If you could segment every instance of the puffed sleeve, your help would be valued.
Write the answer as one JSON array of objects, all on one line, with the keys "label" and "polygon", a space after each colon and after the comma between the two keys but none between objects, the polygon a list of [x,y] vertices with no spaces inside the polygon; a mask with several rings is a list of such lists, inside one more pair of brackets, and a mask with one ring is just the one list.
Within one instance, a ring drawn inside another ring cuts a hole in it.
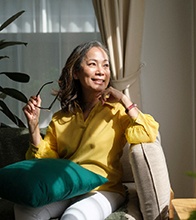
[{"label": "puffed sleeve", "polygon": [[159,125],[151,115],[142,113],[143,112],[139,112],[138,117],[134,120],[130,118],[130,123],[125,132],[125,134],[127,141],[131,144],[135,144],[143,142],[154,142],[158,134]]}]

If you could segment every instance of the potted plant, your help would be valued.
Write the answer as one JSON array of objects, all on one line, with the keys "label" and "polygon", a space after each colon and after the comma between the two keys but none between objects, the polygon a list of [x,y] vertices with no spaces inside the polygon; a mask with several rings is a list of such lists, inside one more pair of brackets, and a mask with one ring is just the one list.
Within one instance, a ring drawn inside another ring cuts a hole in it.
[{"label": "potted plant", "polygon": [[[25,95],[19,91],[13,88],[5,88],[0,82],[0,111],[13,122],[13,123],[19,127],[26,127],[24,123],[14,114],[12,112],[6,104],[6,97],[9,96],[17,100],[27,103],[27,99]],[[4,71],[0,72],[0,75],[4,75],[10,79],[11,80],[21,83],[28,83],[30,78],[28,74],[19,72],[2,72]],[[3,50],[4,48],[13,46],[18,45],[25,45],[26,47],[27,43],[26,42],[14,41],[7,41],[4,39],[0,39],[0,50]],[[15,20],[24,13],[24,11],[20,11],[11,17],[3,23],[0,27],[0,32],[4,29]],[[0,55],[0,60],[10,58],[6,55]],[[0,122],[0,127],[5,126],[7,126],[5,124],[1,123]]]}]

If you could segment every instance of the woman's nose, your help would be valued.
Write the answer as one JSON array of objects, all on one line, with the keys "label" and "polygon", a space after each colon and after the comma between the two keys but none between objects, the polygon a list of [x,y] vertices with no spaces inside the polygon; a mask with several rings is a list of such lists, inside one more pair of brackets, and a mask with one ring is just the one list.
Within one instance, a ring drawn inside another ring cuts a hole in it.
[{"label": "woman's nose", "polygon": [[104,73],[104,68],[102,66],[98,66],[96,71],[96,75],[104,75],[105,71]]}]

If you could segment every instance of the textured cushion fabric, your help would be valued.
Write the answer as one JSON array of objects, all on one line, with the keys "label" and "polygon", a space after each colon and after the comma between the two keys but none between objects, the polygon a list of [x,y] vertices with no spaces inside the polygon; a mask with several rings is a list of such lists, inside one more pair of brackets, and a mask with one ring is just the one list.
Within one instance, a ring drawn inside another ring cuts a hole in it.
[{"label": "textured cushion fabric", "polygon": [[14,203],[0,198],[0,219],[3,220],[13,220],[15,219],[14,214]]},{"label": "textured cushion fabric", "polygon": [[0,128],[0,167],[2,167],[15,162],[20,161],[25,159],[25,154],[28,148],[29,144],[29,138],[28,129],[26,128],[13,128],[8,127],[4,128]]},{"label": "textured cushion fabric", "polygon": [[164,155],[160,142],[160,137],[159,135],[154,143],[144,143],[132,146],[130,149],[130,162],[132,165],[132,169],[138,195],[142,214],[144,220],[167,219],[169,203],[170,201],[170,182],[168,172]]},{"label": "textured cushion fabric", "polygon": [[129,151],[130,145],[127,143],[124,148],[123,150],[123,154],[121,158],[121,161],[123,169],[123,174],[122,181],[123,183],[134,182],[132,171],[131,165],[129,161]]},{"label": "textured cushion fabric", "polygon": [[127,208],[127,214],[126,216],[128,220],[143,220],[142,214],[140,210],[139,200],[136,189],[135,183],[131,182],[130,183],[126,183],[125,185],[128,189],[128,200],[129,202]]},{"label": "textured cushion fabric", "polygon": [[37,207],[53,202],[66,199],[83,194],[90,191],[96,187],[105,183],[109,180],[86,169],[75,163],[71,161],[63,159],[33,159],[31,160],[26,160],[14,163],[5,167],[0,169],[0,197],[9,200],[13,202],[30,206]]},{"label": "textured cushion fabric", "polygon": [[[0,168],[5,166],[25,159],[25,154],[29,146],[29,132],[28,128],[19,128],[3,127],[5,128],[0,128]],[[46,130],[47,129],[43,128],[41,130],[41,134],[44,135]]]}]

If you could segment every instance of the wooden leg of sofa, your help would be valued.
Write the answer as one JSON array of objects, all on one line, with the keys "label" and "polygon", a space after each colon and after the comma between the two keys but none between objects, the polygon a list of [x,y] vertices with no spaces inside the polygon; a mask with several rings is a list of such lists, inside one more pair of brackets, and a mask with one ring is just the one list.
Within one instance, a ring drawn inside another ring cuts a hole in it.
[{"label": "wooden leg of sofa", "polygon": [[174,193],[172,189],[170,191],[170,199],[169,212],[169,218],[170,220],[174,219],[174,208],[172,202],[172,201],[174,198]]}]

